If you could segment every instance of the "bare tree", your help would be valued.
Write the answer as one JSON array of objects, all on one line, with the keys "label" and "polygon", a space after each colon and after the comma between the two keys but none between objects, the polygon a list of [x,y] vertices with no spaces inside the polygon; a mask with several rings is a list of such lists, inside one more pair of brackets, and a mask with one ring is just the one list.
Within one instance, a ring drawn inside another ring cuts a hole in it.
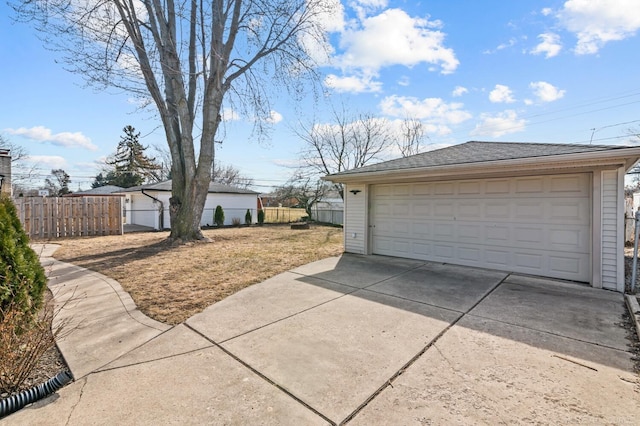
[{"label": "bare tree", "polygon": [[[297,136],[303,140],[305,145],[301,154],[302,168],[307,171],[315,171],[320,176],[360,167],[381,159],[383,153],[390,147],[393,136],[387,121],[383,119],[377,118],[370,114],[361,114],[354,117],[348,116],[343,107],[341,112],[334,109],[333,116],[333,123],[327,124],[315,124],[307,125],[301,124],[296,132]],[[336,188],[343,198],[343,187],[339,184],[335,184]],[[303,172],[303,177],[309,174]]]},{"label": "bare tree", "polygon": [[219,162],[215,160],[212,175],[211,181],[218,183],[245,189],[254,185],[254,179],[243,175],[240,170],[231,165],[223,165]]},{"label": "bare tree", "polygon": [[60,196],[71,193],[69,186],[71,182],[70,176],[62,169],[52,169],[51,172],[51,176],[45,179],[45,187],[50,191],[53,196]]},{"label": "bare tree", "polygon": [[144,103],[155,105],[164,129],[172,160],[172,196],[170,200],[171,232],[169,239],[185,241],[204,238],[199,226],[210,181],[214,139],[220,124],[223,104],[239,107],[266,123],[271,111],[266,89],[268,76],[290,88],[296,89],[303,86],[291,86],[295,82],[303,83],[301,76],[313,76],[313,62],[308,47],[327,46],[321,22],[329,10],[324,0],[192,0],[188,1],[130,0],[29,0],[13,2],[20,19],[34,23],[37,29],[45,33],[47,46],[64,52],[63,58],[72,70],[82,75],[89,83],[122,88],[141,98]]},{"label": "bare tree", "polygon": [[401,123],[401,128],[402,138],[398,140],[397,145],[402,156],[405,157],[420,153],[422,149],[422,144],[425,137],[425,130],[424,125],[419,119],[407,117]]},{"label": "bare tree", "polygon": [[279,200],[284,201],[292,199],[296,199],[300,205],[304,208],[308,216],[311,217],[311,209],[314,203],[322,199],[329,190],[332,184],[325,182],[312,176],[306,175],[300,172],[296,172],[285,184],[277,188],[274,192],[275,197]]}]

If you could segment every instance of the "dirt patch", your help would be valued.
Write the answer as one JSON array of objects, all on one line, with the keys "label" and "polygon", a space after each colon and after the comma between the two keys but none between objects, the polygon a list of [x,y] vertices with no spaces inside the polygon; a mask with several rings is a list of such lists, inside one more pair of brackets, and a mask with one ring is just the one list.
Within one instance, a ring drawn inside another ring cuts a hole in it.
[{"label": "dirt patch", "polygon": [[53,255],[56,259],[91,269],[117,280],[131,296],[140,310],[153,319],[169,324],[178,324],[212,304],[248,286],[301,265],[342,253],[343,232],[341,228],[314,225],[308,230],[291,230],[289,225],[273,226],[228,228],[204,230],[204,235],[211,241],[175,246],[166,243],[168,232],[126,234],[122,236],[109,236],[55,241],[63,246]]}]

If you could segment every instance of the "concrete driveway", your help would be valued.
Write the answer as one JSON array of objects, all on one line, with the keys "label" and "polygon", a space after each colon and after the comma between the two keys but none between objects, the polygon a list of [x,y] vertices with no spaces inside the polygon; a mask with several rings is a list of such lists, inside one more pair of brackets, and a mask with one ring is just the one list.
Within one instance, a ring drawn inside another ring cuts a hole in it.
[{"label": "concrete driveway", "polygon": [[[625,308],[622,295],[576,284],[479,269],[375,256],[344,255],[306,265],[243,290],[172,328],[139,319],[130,305],[125,311],[139,329],[108,330],[111,321],[88,319],[82,323],[82,341],[70,336],[59,344],[77,380],[58,395],[4,419],[19,423],[62,424],[373,424],[499,424],[530,423],[553,424],[637,424],[640,414],[640,383],[634,373],[625,330],[619,325]],[[64,273],[79,281],[79,274],[60,263],[61,272],[51,284],[74,288]],[[92,326],[96,344],[106,346],[102,360],[91,339]],[[74,318],[82,320],[81,308],[75,308]],[[100,291],[100,306],[105,306],[104,291]],[[108,340],[97,338],[108,333]]]}]

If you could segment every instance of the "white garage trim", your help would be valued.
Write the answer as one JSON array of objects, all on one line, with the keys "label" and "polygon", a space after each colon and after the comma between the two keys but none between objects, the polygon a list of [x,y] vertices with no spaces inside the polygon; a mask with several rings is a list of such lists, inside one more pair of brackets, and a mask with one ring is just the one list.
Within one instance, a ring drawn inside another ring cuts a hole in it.
[{"label": "white garage trim", "polygon": [[539,176],[372,185],[369,210],[371,253],[378,254],[491,268],[579,281],[591,281],[591,173]]}]

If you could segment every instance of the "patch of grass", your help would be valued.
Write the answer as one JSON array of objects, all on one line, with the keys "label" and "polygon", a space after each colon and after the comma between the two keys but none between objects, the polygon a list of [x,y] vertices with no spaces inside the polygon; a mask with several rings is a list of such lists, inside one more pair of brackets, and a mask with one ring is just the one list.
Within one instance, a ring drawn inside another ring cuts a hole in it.
[{"label": "patch of grass", "polygon": [[301,265],[342,253],[342,228],[312,226],[310,230],[293,230],[287,225],[240,228],[205,229],[202,233],[212,241],[173,246],[167,243],[168,232],[127,234],[123,236],[109,236],[55,241],[63,246],[53,255],[56,259],[88,268],[117,280],[131,296],[140,310],[153,319],[169,324],[178,324],[212,304],[246,287]]}]

